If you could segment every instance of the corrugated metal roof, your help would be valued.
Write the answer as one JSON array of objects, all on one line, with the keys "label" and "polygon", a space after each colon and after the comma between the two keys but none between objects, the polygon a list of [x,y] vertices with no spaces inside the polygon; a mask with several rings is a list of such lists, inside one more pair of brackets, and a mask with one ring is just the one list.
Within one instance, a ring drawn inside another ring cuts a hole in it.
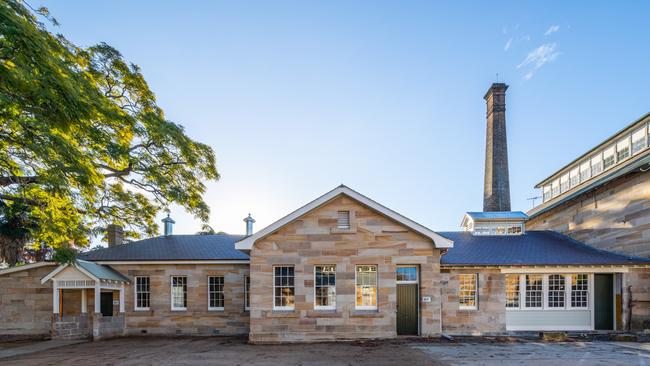
[{"label": "corrugated metal roof", "polygon": [[650,264],[650,259],[622,255],[597,249],[582,243],[562,234],[551,231],[528,231],[521,235],[487,236],[474,235],[469,232],[441,232],[440,234],[454,241],[454,246],[443,255],[441,261],[442,265],[477,266],[534,265],[617,265]]},{"label": "corrugated metal roof", "polygon": [[506,220],[510,219],[515,220],[525,220],[529,217],[526,214],[520,211],[500,211],[498,212],[467,212],[466,214],[475,220]]},{"label": "corrugated metal roof", "polygon": [[161,236],[128,243],[108,248],[94,250],[79,254],[78,259],[92,261],[154,261],[177,260],[249,260],[248,255],[234,248],[234,243],[242,239],[243,235],[216,234],[214,235],[179,235]]},{"label": "corrugated metal roof", "polygon": [[109,266],[103,265],[98,264],[82,260],[77,259],[75,263],[78,266],[82,268],[97,278],[101,280],[117,281],[124,282],[129,282],[129,279],[124,276]]}]

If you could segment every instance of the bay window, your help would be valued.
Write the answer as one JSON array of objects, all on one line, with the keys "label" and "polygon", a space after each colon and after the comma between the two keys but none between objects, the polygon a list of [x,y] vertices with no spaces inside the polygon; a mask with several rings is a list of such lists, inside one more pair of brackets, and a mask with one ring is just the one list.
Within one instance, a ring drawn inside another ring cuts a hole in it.
[{"label": "bay window", "polygon": [[356,299],[355,308],[358,310],[377,310],[377,265],[356,265],[355,294]]}]

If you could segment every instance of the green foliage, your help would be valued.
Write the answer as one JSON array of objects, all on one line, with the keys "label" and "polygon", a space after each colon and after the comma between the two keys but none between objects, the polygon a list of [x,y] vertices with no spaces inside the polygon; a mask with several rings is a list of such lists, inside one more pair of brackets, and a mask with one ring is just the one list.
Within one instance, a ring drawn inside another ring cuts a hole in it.
[{"label": "green foliage", "polygon": [[18,204],[30,220],[25,226],[28,245],[40,247],[42,243],[54,248],[70,245],[82,247],[87,245],[93,232],[112,223],[125,226],[125,238],[136,238],[157,233],[156,214],[174,202],[206,223],[209,217],[209,209],[203,198],[206,181],[218,179],[214,153],[210,147],[192,140],[186,135],[182,126],[167,120],[138,67],[125,61],[117,50],[103,43],[84,49],[76,46],[62,36],[49,33],[38,17],[54,22],[46,8],[33,12],[17,0],[0,1],[0,203],[9,208]]},{"label": "green foliage", "polygon": [[61,247],[54,251],[52,258],[56,263],[61,264],[71,264],[75,262],[77,256],[77,252],[75,249],[66,247]]}]

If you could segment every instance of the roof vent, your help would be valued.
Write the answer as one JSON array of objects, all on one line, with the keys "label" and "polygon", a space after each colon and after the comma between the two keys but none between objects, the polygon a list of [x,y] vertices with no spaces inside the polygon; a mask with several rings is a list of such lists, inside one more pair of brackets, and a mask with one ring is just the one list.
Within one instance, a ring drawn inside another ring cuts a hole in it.
[{"label": "roof vent", "polygon": [[253,225],[255,222],[256,221],[252,218],[250,212],[247,217],[243,220],[246,224],[246,236],[249,236],[253,234]]},{"label": "roof vent", "polygon": [[171,236],[173,232],[173,224],[175,224],[175,222],[174,220],[170,218],[169,213],[168,213],[167,217],[162,220],[162,221],[164,224],[164,235],[167,236]]}]

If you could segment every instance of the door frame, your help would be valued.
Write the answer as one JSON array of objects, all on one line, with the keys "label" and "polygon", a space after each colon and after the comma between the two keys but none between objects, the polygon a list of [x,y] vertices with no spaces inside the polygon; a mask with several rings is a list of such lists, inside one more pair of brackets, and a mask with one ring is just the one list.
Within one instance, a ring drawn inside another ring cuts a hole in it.
[{"label": "door frame", "polygon": [[[417,335],[419,336],[421,333],[421,325],[420,302],[420,266],[415,264],[402,264],[396,266],[396,278],[397,276],[397,268],[415,268],[416,272],[416,281],[399,281],[396,279],[395,291],[397,292],[397,286],[401,284],[416,284],[416,303],[417,325]],[[397,334],[397,316],[395,325]],[[396,315],[398,310],[396,308]],[[395,305],[397,306],[397,302]]]}]

